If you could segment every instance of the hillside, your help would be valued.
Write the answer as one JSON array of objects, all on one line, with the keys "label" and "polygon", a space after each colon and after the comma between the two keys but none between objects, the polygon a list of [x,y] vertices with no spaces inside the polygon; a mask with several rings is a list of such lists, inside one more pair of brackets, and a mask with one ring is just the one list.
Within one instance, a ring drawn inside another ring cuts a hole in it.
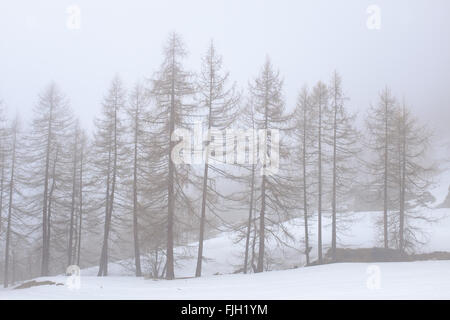
[{"label": "hillside", "polygon": [[[205,241],[205,260],[202,278],[194,278],[196,243],[176,249],[179,255],[183,254],[184,258],[179,260],[176,269],[176,275],[179,279],[171,281],[133,277],[132,259],[111,263],[109,269],[110,276],[102,278],[96,277],[97,267],[81,270],[81,287],[77,290],[69,290],[67,286],[46,285],[24,289],[0,289],[0,299],[167,299],[331,299],[335,298],[350,299],[385,299],[408,298],[438,299],[450,298],[450,261],[427,261],[380,263],[341,263],[318,266],[302,267],[304,257],[300,251],[303,237],[301,219],[295,219],[282,225],[294,236],[287,248],[280,250],[273,241],[269,241],[268,248],[272,258],[271,271],[260,274],[234,274],[242,265],[242,247],[234,242],[236,234],[227,231],[216,237]],[[374,247],[377,243],[373,223],[380,212],[353,213],[352,236],[343,234],[340,239],[340,247],[351,248]],[[439,222],[426,227],[428,243],[417,252],[450,251],[450,210],[446,209],[429,210],[427,214],[440,218]],[[39,281],[51,281],[64,285],[68,277],[62,276],[35,279]],[[325,219],[324,245],[326,249],[330,245],[329,221]],[[311,255],[315,258],[315,237],[313,226],[311,237],[313,248]],[[379,290],[376,280],[379,274]],[[144,262],[144,272],[147,266]]]},{"label": "hillside", "polygon": [[[241,274],[212,276],[200,278],[172,280],[147,280],[131,277],[107,277],[103,278],[86,276],[81,277],[81,289],[71,290],[64,286],[49,285],[17,290],[0,290],[0,299],[450,299],[450,261],[427,261],[421,262],[387,263],[368,264],[364,263],[342,264],[334,264],[287,270],[245,275]],[[63,283],[66,281],[66,277],[41,278]]]}]

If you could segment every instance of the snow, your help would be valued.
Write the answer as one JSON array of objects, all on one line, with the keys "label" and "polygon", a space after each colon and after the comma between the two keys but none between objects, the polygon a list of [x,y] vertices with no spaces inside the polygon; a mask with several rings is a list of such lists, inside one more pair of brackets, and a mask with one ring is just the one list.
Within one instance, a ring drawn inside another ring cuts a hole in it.
[{"label": "snow", "polygon": [[[80,289],[70,289],[66,286],[43,286],[17,290],[0,290],[0,299],[207,299],[371,299],[450,299],[450,261],[422,261],[420,262],[386,263],[369,264],[365,263],[352,263],[334,264],[246,275],[242,274],[211,276],[199,278],[172,280],[148,280],[132,277],[109,277],[101,278],[82,275]],[[374,265],[379,274],[379,285],[371,285],[371,280],[374,275],[370,272]],[[42,280],[47,279],[65,284],[66,277],[60,276],[37,279]]]},{"label": "snow", "polygon": [[430,191],[432,195],[436,198],[435,204],[438,205],[442,204],[442,203],[446,198],[449,192],[449,188],[450,184],[449,185],[450,177],[450,170],[446,170],[440,174],[439,175],[435,184],[431,190]]},{"label": "snow", "polygon": [[[205,260],[202,267],[202,275],[231,274],[242,268],[243,258],[243,243],[235,244],[236,233],[231,232],[224,232],[214,238],[204,241],[204,254]],[[303,218],[298,218],[283,223],[284,228],[294,236],[294,240],[287,240],[287,246],[277,246],[273,239],[268,241],[266,248],[274,261],[271,266],[271,270],[291,269],[305,264],[302,244],[304,231]],[[353,214],[353,220],[348,231],[341,233],[338,240],[339,247],[353,248],[370,247],[381,245],[377,240],[377,233],[374,226],[375,220],[383,213],[379,212],[359,212]],[[417,248],[418,253],[437,251],[450,251],[450,209],[422,209],[427,210],[426,214],[438,219],[438,223],[422,223],[421,227],[425,233],[427,242],[424,246]],[[175,277],[191,277],[195,274],[197,251],[197,243],[193,243],[188,246],[175,248],[175,253],[191,255],[178,260],[175,269]],[[126,266],[132,265],[134,259],[117,263],[109,263],[108,274],[112,276],[133,276],[135,271]],[[324,214],[323,221],[323,245],[325,253],[331,244],[331,218]],[[316,258],[317,250],[316,221],[310,221],[310,245],[312,249],[310,255],[312,261]],[[83,270],[83,274],[89,276],[97,276],[98,266]],[[276,234],[281,237],[281,231],[277,230]],[[143,261],[144,272],[146,267],[145,261]]]},{"label": "snow", "polygon": [[[259,274],[233,274],[242,264],[242,244],[234,244],[236,233],[226,232],[204,242],[205,261],[203,265],[203,278],[191,278],[195,272],[197,243],[175,249],[176,253],[187,252],[193,256],[178,261],[175,269],[177,278],[185,278],[170,281],[139,278],[133,277],[133,271],[126,267],[132,260],[113,263],[109,263],[109,277],[97,278],[97,266],[81,270],[81,285],[79,289],[71,289],[66,285],[62,286],[48,285],[17,290],[11,289],[0,289],[0,299],[450,299],[450,261],[429,261],[394,263],[347,263],[295,268],[303,265],[304,256],[301,252],[303,236],[303,227],[300,219],[294,219],[283,224],[295,236],[282,251],[273,241],[268,241],[267,247],[274,261],[271,266],[272,271]],[[374,223],[380,212],[364,212],[355,214],[350,233],[344,233],[339,240],[339,247],[372,247],[377,244]],[[442,251],[450,251],[450,209],[425,209],[428,215],[440,218],[438,223],[423,226],[428,235],[426,245],[418,249],[419,252]],[[331,242],[329,217],[324,218],[324,253]],[[68,278],[64,276],[37,278],[38,281],[48,280],[64,284]],[[315,256],[315,222],[311,221],[311,230],[312,260]]]}]

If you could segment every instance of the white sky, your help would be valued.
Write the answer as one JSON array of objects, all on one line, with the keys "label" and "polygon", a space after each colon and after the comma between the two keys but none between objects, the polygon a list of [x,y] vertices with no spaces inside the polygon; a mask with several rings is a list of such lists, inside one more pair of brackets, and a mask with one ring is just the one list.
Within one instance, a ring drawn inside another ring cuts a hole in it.
[{"label": "white sky", "polygon": [[[0,4],[0,97],[11,111],[18,110],[25,119],[36,102],[38,93],[52,80],[56,81],[71,100],[71,104],[87,128],[92,128],[92,120],[100,109],[100,102],[111,79],[116,72],[122,76],[128,88],[139,78],[151,76],[161,63],[161,48],[169,32],[175,30],[183,36],[190,54],[186,62],[187,67],[194,71],[199,70],[200,58],[213,37],[232,78],[243,87],[257,73],[267,53],[285,78],[285,94],[288,107],[293,105],[299,88],[305,83],[312,85],[320,79],[327,81],[334,68],[342,74],[346,91],[350,97],[349,106],[363,114],[369,104],[376,101],[378,91],[387,84],[399,98],[404,96],[419,116],[424,116],[437,131],[449,133],[450,105],[450,0],[392,1],[372,0],[320,1],[202,0],[143,1],[79,0],[68,1],[62,0],[2,0]],[[73,3],[81,8],[81,30],[71,30],[66,27],[66,8]],[[367,7],[376,3],[381,9],[381,30],[370,30],[366,27]]]}]

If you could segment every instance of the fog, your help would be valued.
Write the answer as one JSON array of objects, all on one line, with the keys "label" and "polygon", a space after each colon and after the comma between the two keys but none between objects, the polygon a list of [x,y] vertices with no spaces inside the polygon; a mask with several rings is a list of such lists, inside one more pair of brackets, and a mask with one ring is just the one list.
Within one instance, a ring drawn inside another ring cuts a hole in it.
[{"label": "fog", "polygon": [[[442,298],[450,296],[450,277],[444,277],[450,266],[450,125],[450,43],[449,0],[396,0],[299,1],[289,0],[180,0],[158,1],[21,0],[0,2],[0,285],[0,298],[144,298],[213,297],[231,298],[326,297],[351,298]],[[379,290],[382,276],[384,289],[375,297],[360,289]],[[179,281],[176,285],[144,279]],[[201,294],[195,288],[194,283],[202,284]],[[24,289],[23,294],[9,289]]]},{"label": "fog", "polygon": [[[285,96],[288,107],[293,106],[299,88],[306,83],[312,86],[317,80],[327,80],[335,68],[343,77],[345,91],[350,98],[349,107],[363,115],[366,108],[376,101],[377,93],[388,84],[396,96],[405,98],[415,112],[431,122],[432,127],[439,133],[448,132],[450,93],[448,86],[450,75],[450,24],[448,17],[450,5],[449,1],[347,1],[343,2],[333,1],[184,1],[180,0],[160,1],[28,1],[2,1],[0,9],[0,96],[11,113],[18,109],[25,118],[36,102],[38,92],[53,79],[71,99],[71,104],[87,129],[92,128],[92,119],[98,114],[102,97],[113,75],[119,73],[129,88],[138,79],[151,77],[161,61],[161,47],[170,31],[177,31],[183,36],[189,51],[187,65],[193,72],[199,69],[201,56],[205,51],[210,39],[214,39],[232,78],[245,89],[251,75],[256,75],[268,54],[285,79]],[[380,29],[369,29],[366,24],[369,15],[365,10],[374,3],[381,9]],[[67,22],[70,14],[66,10],[71,5],[76,5],[81,11],[80,29],[68,29]]]}]

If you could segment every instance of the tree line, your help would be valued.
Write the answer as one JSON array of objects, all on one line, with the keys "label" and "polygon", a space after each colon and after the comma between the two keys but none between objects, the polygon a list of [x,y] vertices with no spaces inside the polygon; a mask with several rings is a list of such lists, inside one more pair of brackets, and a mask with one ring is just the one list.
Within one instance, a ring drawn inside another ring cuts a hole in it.
[{"label": "tree line", "polygon": [[[420,209],[430,203],[429,189],[437,170],[427,159],[432,136],[431,131],[418,120],[404,102],[399,103],[387,87],[380,92],[377,104],[368,109],[363,126],[358,126],[356,114],[349,112],[341,76],[335,71],[327,84],[320,81],[311,88],[301,87],[295,106],[286,107],[281,76],[268,57],[257,75],[249,81],[247,91],[233,83],[212,40],[205,53],[198,74],[187,70],[183,63],[187,53],[181,36],[171,33],[163,49],[163,59],[157,71],[149,78],[136,83],[128,92],[119,76],[115,76],[103,98],[101,112],[94,122],[94,132],[87,133],[74,114],[68,99],[55,83],[50,83],[38,96],[31,123],[24,125],[18,116],[9,121],[2,112],[0,123],[0,220],[2,252],[2,279],[5,287],[19,280],[62,273],[73,263],[82,267],[98,266],[98,276],[107,276],[110,262],[133,257],[130,267],[138,277],[146,273],[153,277],[175,279],[176,259],[182,255],[177,246],[198,240],[195,277],[201,276],[205,255],[204,240],[216,230],[234,230],[243,247],[242,272],[261,272],[269,268],[270,257],[265,247],[270,236],[283,245],[280,233],[290,236],[281,223],[298,217],[302,223],[304,232],[299,250],[308,265],[312,263],[311,236],[317,236],[317,263],[335,259],[340,231],[348,226],[348,215],[343,213],[351,210],[351,195],[357,187],[364,186],[364,190],[383,204],[382,216],[375,226],[380,233],[380,245],[407,253],[420,242],[416,219],[432,222],[432,217],[425,216]],[[205,129],[224,132],[228,129],[262,129],[267,132],[266,143],[275,138],[275,129],[280,135],[278,150],[252,145],[255,139],[249,139],[245,149],[245,158],[254,157],[256,148],[265,157],[276,151],[279,156],[279,171],[275,174],[267,174],[267,162],[229,163],[221,159],[220,146],[208,136],[203,139],[205,162],[200,166],[174,163],[172,152],[179,140],[173,138],[176,128],[190,129],[199,121]],[[331,216],[331,246],[328,259],[323,252],[323,215]],[[223,217],[237,209],[245,218],[231,222]]]}]

